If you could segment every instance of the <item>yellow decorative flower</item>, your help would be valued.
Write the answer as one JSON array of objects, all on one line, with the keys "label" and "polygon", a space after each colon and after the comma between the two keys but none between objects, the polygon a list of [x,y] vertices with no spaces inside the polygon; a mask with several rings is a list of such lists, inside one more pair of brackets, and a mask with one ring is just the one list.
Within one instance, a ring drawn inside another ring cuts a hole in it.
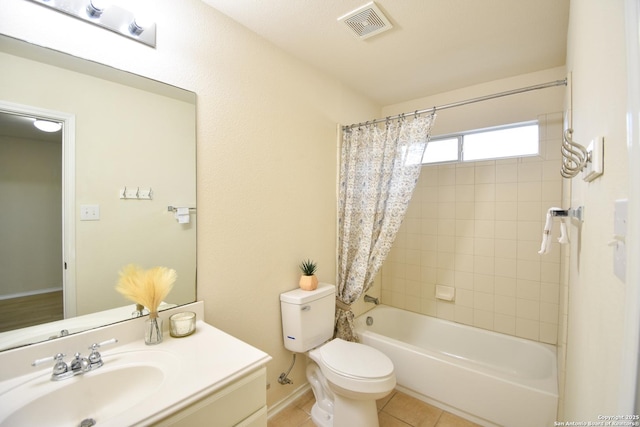
[{"label": "yellow decorative flower", "polygon": [[155,267],[145,270],[138,266],[130,264],[123,268],[119,275],[119,280],[116,286],[116,290],[126,298],[149,309],[151,318],[157,317],[157,311],[160,304],[170,292],[174,284],[177,277],[175,270],[164,267]]}]

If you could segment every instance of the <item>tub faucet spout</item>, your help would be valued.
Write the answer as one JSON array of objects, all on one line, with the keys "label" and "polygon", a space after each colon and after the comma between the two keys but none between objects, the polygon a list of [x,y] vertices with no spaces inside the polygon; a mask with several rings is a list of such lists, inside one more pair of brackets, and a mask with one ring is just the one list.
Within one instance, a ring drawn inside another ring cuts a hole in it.
[{"label": "tub faucet spout", "polygon": [[378,298],[372,297],[368,295],[365,295],[364,297],[364,301],[367,302],[371,302],[377,305],[380,303]]}]

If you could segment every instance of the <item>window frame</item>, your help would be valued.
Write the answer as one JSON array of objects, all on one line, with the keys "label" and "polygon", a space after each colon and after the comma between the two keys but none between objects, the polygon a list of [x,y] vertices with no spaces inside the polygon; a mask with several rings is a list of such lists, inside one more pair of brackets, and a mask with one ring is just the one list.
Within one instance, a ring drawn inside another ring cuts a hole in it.
[{"label": "window frame", "polygon": [[[449,160],[426,162],[423,155],[422,165],[434,165],[458,163],[468,163],[486,161],[539,156],[541,148],[540,133],[540,124],[538,120],[527,121],[507,124],[453,133],[434,136],[430,138],[426,146],[433,141],[452,139],[457,139],[457,158]],[[538,131],[537,152],[534,154],[524,154],[504,156],[494,157],[479,159],[464,160],[464,137],[468,135],[506,130],[516,128],[532,126],[533,125],[538,125]],[[426,156],[427,149],[424,151]]]}]

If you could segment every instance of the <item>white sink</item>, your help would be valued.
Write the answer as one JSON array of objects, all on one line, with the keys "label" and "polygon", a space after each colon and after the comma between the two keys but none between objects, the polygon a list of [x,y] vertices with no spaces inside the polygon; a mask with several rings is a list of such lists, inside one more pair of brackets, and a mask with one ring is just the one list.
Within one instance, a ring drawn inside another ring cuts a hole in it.
[{"label": "white sink", "polygon": [[[239,380],[261,368],[271,359],[269,355],[199,320],[194,334],[184,338],[172,338],[166,330],[162,344],[151,346],[145,345],[142,333],[144,329],[145,316],[60,338],[0,352],[0,418],[0,427],[49,426],[76,427],[87,419],[94,419],[96,427],[144,427],[164,421],[208,397],[224,390]],[[32,367],[31,361],[60,353],[68,354],[64,359],[68,363],[77,351],[87,357],[90,344],[108,341],[116,337],[118,342],[100,349],[104,365],[94,371],[59,381],[51,381],[53,362]],[[198,318],[204,318],[204,306],[202,301],[160,312],[166,326],[170,315],[185,310],[195,311]]]},{"label": "white sink", "polygon": [[59,381],[51,381],[49,368],[45,373],[29,379],[0,395],[0,426],[79,426],[83,420],[93,419],[98,427],[104,422],[163,392],[178,376],[179,366],[178,359],[169,352],[155,351],[116,353],[103,357],[104,365],[94,371]]}]

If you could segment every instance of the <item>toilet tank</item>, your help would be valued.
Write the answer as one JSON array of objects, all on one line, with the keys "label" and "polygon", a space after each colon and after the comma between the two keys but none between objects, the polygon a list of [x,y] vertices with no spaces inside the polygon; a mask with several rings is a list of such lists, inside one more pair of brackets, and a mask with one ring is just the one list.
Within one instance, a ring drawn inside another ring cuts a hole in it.
[{"label": "toilet tank", "polygon": [[287,349],[294,352],[303,353],[316,347],[332,338],[334,329],[335,305],[335,285],[320,282],[316,290],[308,291],[297,289],[280,294],[284,345]]}]

